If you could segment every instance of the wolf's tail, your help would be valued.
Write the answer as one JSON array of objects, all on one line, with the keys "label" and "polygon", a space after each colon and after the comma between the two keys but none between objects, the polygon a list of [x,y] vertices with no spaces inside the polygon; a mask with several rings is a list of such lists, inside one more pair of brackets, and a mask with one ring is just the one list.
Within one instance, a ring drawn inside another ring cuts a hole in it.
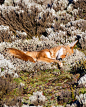
[{"label": "wolf's tail", "polygon": [[8,48],[7,51],[9,53],[17,58],[21,59],[25,61],[29,61],[28,60],[35,63],[34,59],[31,57],[25,54],[23,51],[12,48]]}]

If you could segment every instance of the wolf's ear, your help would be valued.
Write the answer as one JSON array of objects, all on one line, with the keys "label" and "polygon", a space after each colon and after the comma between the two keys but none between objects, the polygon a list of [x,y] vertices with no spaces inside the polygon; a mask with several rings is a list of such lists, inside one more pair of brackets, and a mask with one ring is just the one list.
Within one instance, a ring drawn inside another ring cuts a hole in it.
[{"label": "wolf's ear", "polygon": [[73,49],[78,41],[77,39],[76,41],[70,44],[69,43],[69,47]]}]

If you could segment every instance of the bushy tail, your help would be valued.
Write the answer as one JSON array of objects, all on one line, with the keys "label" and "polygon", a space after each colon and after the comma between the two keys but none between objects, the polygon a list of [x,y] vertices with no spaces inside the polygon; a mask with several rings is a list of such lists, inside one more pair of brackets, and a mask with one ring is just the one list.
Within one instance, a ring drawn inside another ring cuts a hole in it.
[{"label": "bushy tail", "polygon": [[35,63],[34,59],[31,57],[25,54],[23,51],[12,48],[8,48],[7,51],[9,53],[17,58],[21,59],[25,61],[29,61],[28,60]]}]

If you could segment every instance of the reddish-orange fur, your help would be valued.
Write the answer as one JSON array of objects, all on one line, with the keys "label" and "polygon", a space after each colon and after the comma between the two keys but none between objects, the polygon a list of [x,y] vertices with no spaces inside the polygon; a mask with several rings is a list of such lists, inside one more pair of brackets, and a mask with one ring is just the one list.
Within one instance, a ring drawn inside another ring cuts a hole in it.
[{"label": "reddish-orange fur", "polygon": [[12,55],[14,55],[14,56],[23,60],[28,61],[28,60],[32,62],[39,61],[47,62],[48,63],[55,62],[59,64],[61,67],[62,65],[62,63],[58,60],[56,58],[58,55],[59,50],[62,48],[63,49],[62,53],[63,52],[61,56],[59,57],[63,59],[64,58],[67,56],[71,55],[73,53],[73,49],[75,45],[78,41],[75,41],[75,43],[71,48],[69,45],[65,46],[60,46],[54,47],[50,49],[46,49],[39,51],[35,51],[31,52],[27,51],[25,54],[23,51],[12,48],[8,48],[8,52]]},{"label": "reddish-orange fur", "polygon": [[23,60],[28,61],[28,60],[35,63],[34,59],[31,57],[27,55],[23,52],[19,50],[12,48],[8,48],[8,52],[12,55],[13,55],[18,58]]}]

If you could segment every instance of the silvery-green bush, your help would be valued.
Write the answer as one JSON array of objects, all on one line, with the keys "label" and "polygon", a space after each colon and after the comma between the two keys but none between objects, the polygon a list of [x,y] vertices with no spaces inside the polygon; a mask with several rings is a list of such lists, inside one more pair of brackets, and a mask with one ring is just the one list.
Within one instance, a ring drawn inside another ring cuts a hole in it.
[{"label": "silvery-green bush", "polygon": [[43,92],[37,91],[38,92],[33,92],[33,95],[29,97],[29,100],[31,104],[34,104],[34,106],[42,105],[45,104],[46,99],[44,95],[43,96]]}]

